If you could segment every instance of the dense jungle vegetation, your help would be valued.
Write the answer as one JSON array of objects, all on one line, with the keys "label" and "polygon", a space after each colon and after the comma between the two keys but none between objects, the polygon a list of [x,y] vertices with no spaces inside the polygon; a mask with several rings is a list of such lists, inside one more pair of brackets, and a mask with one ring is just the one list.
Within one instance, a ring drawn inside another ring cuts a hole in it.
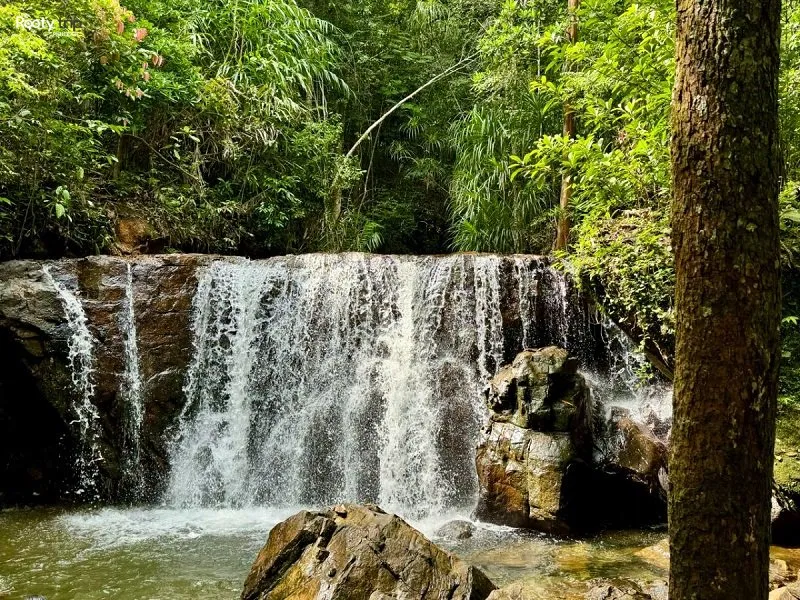
[{"label": "dense jungle vegetation", "polygon": [[[577,15],[569,15],[566,0],[375,0],[332,2],[321,0],[11,0],[0,6],[0,258],[77,255],[118,251],[119,224],[133,219],[161,249],[268,255],[291,252],[348,250],[429,253],[455,251],[550,252],[559,218],[571,221],[567,267],[601,298],[611,315],[637,333],[652,353],[669,361],[673,322],[671,292],[674,284],[669,235],[669,111],[674,68],[674,8],[672,0],[583,0]],[[786,295],[784,393],[800,394],[800,366],[793,366],[792,353],[799,353],[800,280],[795,276],[800,245],[800,7],[784,2],[781,110],[785,164],[781,213]],[[572,181],[568,215],[558,206],[563,177]],[[564,134],[565,111],[575,115],[575,136]],[[576,18],[580,37],[574,44],[566,32]]]}]

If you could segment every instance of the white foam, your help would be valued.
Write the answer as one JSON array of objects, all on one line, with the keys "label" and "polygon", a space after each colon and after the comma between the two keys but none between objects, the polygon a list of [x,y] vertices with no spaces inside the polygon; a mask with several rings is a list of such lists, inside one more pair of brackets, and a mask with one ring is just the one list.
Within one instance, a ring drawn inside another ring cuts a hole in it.
[{"label": "white foam", "polygon": [[212,509],[196,508],[172,509],[168,508],[134,509],[109,508],[68,514],[58,517],[57,522],[73,536],[84,538],[91,542],[91,550],[102,550],[159,540],[191,540],[206,536],[242,536],[266,539],[266,535],[273,526],[297,512],[297,508],[284,508],[280,509],[262,507],[243,509]]}]

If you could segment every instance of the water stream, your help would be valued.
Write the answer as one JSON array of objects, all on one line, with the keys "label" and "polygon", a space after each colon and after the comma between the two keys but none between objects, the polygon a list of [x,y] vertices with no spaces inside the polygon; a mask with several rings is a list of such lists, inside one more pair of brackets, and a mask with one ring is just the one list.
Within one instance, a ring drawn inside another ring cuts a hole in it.
[{"label": "water stream", "polygon": [[88,496],[95,494],[98,463],[102,461],[102,455],[98,443],[98,428],[99,414],[93,402],[94,392],[94,351],[95,341],[89,329],[87,315],[77,295],[53,276],[49,268],[45,266],[43,270],[44,280],[55,288],[65,313],[68,333],[67,342],[69,363],[74,389],[72,408],[75,418],[71,425],[77,427],[80,441],[77,458],[76,470],[80,487],[76,490],[76,494]]},{"label": "water stream", "polygon": [[131,481],[134,491],[140,485],[141,479],[140,447],[142,427],[144,415],[142,384],[137,337],[134,292],[133,269],[130,263],[126,263],[125,300],[123,309],[120,313],[120,328],[123,334],[124,362],[124,370],[121,388],[121,393],[126,411],[126,422],[123,430],[125,435],[124,446],[125,455],[124,460],[127,478]]},{"label": "water stream", "polygon": [[[244,509],[119,509],[109,508],[86,511],[46,509],[0,510],[0,597],[16,600],[39,596],[52,600],[233,600],[241,594],[243,581],[270,528],[291,514],[291,507],[280,510],[263,507]],[[663,559],[644,550],[664,538],[664,531],[629,531],[609,532],[584,540],[557,539],[538,534],[478,523],[473,539],[454,541],[435,538],[433,522],[413,523],[437,543],[484,570],[496,585],[521,584],[531,600],[582,600],[591,578],[630,578],[645,582],[664,580],[667,574]],[[800,549],[772,548],[773,557],[783,559],[795,573],[800,565]]]}]

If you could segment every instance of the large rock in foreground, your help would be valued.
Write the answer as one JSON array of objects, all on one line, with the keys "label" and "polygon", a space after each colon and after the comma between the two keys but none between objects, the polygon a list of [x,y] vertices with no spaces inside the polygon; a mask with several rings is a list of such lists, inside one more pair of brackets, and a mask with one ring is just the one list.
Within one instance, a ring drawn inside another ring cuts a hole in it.
[{"label": "large rock in foreground", "polygon": [[491,411],[489,421],[477,450],[476,461],[480,487],[480,496],[475,516],[487,521],[513,526],[533,528],[554,533],[567,533],[586,516],[586,486],[590,479],[591,441],[591,396],[583,377],[577,373],[577,365],[565,350],[553,346],[542,349],[522,352],[493,378],[487,393],[487,403]]},{"label": "large rock in foreground", "polygon": [[267,543],[260,552],[245,583],[242,600],[387,600],[392,598],[483,600],[496,588],[482,572],[439,548],[397,516],[387,514],[375,506],[343,505],[324,512],[302,511],[276,526],[270,533]]}]

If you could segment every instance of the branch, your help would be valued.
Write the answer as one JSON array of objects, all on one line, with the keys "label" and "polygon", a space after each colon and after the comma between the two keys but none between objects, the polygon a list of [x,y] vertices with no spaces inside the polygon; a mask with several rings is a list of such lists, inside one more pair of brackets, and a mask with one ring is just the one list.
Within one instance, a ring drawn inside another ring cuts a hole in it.
[{"label": "branch", "polygon": [[473,54],[461,60],[444,71],[431,79],[394,105],[368,128],[355,143],[347,153],[345,158],[350,158],[358,147],[370,134],[375,129],[389,116],[402,105],[423,90],[441,79],[457,71],[465,64],[473,60],[478,54]]}]

